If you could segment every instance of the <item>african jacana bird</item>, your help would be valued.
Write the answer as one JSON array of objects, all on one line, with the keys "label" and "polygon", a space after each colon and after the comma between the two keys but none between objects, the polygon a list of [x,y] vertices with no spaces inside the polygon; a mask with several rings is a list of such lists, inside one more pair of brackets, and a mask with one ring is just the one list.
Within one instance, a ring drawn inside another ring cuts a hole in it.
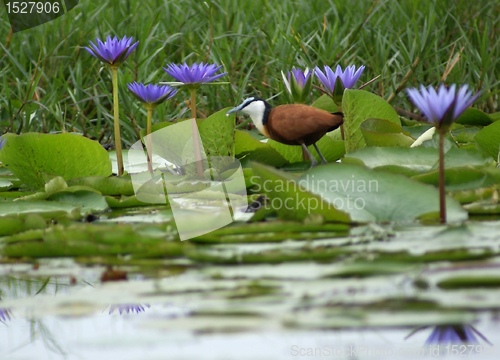
[{"label": "african jacana bird", "polygon": [[254,124],[263,135],[276,141],[288,145],[298,145],[302,147],[309,157],[312,167],[318,165],[317,161],[308,149],[308,145],[313,145],[317,152],[323,163],[328,163],[315,143],[322,138],[325,134],[338,128],[343,122],[343,113],[333,113],[310,106],[299,104],[293,104],[281,105],[274,108],[264,100],[257,97],[249,97],[236,107],[228,111],[226,115],[240,111],[244,112],[250,116]]}]

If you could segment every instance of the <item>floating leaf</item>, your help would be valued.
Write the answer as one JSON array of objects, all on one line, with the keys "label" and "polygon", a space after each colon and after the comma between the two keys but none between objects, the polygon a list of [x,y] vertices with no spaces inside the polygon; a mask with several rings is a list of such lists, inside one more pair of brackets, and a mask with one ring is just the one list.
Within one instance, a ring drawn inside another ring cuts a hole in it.
[{"label": "floating leaf", "polygon": [[[421,172],[425,172],[438,168],[438,150],[434,148],[417,147],[413,148],[383,147],[374,147],[370,148],[360,149],[345,156],[342,161],[344,163],[355,163],[364,165],[371,168],[378,168],[384,166],[396,166],[408,168],[415,171]],[[473,166],[477,168],[492,166],[494,163],[493,159],[480,151],[472,149],[463,149],[451,147],[445,155],[445,167]]]},{"label": "floating leaf", "polygon": [[334,206],[322,200],[321,197],[303,189],[299,185],[290,175],[282,171],[257,163],[252,163],[252,168],[257,179],[260,185],[259,191],[264,191],[267,197],[270,199],[269,204],[278,214],[281,219],[288,220],[303,220],[312,213],[323,215],[325,221],[347,223],[351,222],[348,215],[345,212],[337,210]]},{"label": "floating leaf", "polygon": [[25,184],[35,189],[43,187],[45,183],[43,174],[59,175],[66,180],[86,176],[107,176],[111,174],[111,164],[106,150],[97,142],[79,135],[67,133],[55,134],[26,133],[22,135],[7,134],[5,143],[0,154],[0,160]]},{"label": "floating leaf", "polygon": [[497,121],[487,126],[480,131],[476,134],[475,139],[476,142],[480,148],[495,159],[498,159],[499,148],[500,146],[500,121]]},{"label": "floating leaf", "polygon": [[368,119],[359,125],[367,146],[394,147],[410,147],[415,140],[397,124],[388,120],[378,119]]},{"label": "floating leaf", "polygon": [[311,106],[320,109],[333,113],[338,112],[338,110],[337,106],[330,96],[325,94],[321,95],[316,101],[315,100]]},{"label": "floating leaf", "polygon": [[[431,186],[417,182],[402,175],[372,171],[361,166],[342,164],[329,164],[323,166],[319,166],[306,172],[298,181],[300,185],[334,205],[340,210],[348,213],[354,221],[410,221],[426,214],[439,212],[439,195],[437,189]],[[447,212],[449,221],[462,221],[467,219],[467,214],[456,200],[448,196],[447,201]]]},{"label": "floating leaf", "polygon": [[236,130],[235,135],[235,150],[236,156],[240,159],[244,158],[252,161],[256,161],[279,167],[287,163],[287,160],[267,143],[263,143],[253,137],[247,132]]},{"label": "floating leaf", "polygon": [[[235,157],[235,115],[233,114],[226,116],[227,111],[231,108],[226,108],[213,114],[204,120],[199,127],[200,136],[206,153],[208,157]],[[227,162],[218,165],[223,167],[231,164],[231,159],[227,159]]]},{"label": "floating leaf", "polygon": [[92,188],[104,195],[128,195],[126,196],[134,195],[134,189],[131,180],[121,177],[104,177],[95,176],[91,177],[86,177],[73,179],[68,181],[68,185],[71,186],[79,185],[82,186],[87,186]]},{"label": "floating leaf", "polygon": [[[469,167],[453,167],[445,169],[445,185],[447,191],[467,190],[476,189],[483,187],[487,187],[500,182],[500,179],[494,176],[490,173],[483,172]],[[427,173],[414,176],[412,178],[421,182],[433,185],[437,187],[439,183],[439,170],[434,170]]]},{"label": "floating leaf", "polygon": [[475,125],[482,126],[486,126],[490,125],[493,121],[487,114],[477,109],[473,108],[467,108],[457,119],[455,122],[458,124]]},{"label": "floating leaf", "polygon": [[[327,161],[329,162],[333,162],[341,158],[345,153],[345,148],[344,141],[338,140],[334,140],[328,136],[323,136],[317,143],[318,147]],[[287,160],[291,163],[303,161],[302,146],[297,146],[285,145],[273,140],[269,140],[268,144],[283,156]],[[318,161],[321,161],[313,145],[309,146],[309,150]]]},{"label": "floating leaf", "polygon": [[364,138],[360,128],[361,123],[370,118],[383,119],[387,120],[401,126],[399,117],[394,108],[390,105],[382,98],[369,92],[362,90],[358,90],[346,89],[343,96],[342,105],[342,110],[344,114],[344,128],[346,145],[345,146],[347,153],[366,146]]}]

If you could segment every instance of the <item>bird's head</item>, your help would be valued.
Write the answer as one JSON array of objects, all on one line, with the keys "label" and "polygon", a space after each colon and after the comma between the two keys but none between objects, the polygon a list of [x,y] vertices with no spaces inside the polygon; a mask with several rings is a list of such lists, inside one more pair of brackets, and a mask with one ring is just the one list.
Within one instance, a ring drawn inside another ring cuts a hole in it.
[{"label": "bird's head", "polygon": [[226,115],[240,111],[250,116],[256,126],[260,131],[260,127],[266,124],[268,116],[272,108],[267,102],[260,98],[256,97],[250,97],[245,99],[241,104],[228,111]]}]

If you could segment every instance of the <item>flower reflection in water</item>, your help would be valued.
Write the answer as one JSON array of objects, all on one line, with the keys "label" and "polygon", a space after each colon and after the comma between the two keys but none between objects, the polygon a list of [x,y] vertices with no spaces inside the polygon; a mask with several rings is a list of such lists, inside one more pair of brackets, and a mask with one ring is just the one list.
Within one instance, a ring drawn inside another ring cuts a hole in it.
[{"label": "flower reflection in water", "polygon": [[109,314],[112,314],[115,310],[119,310],[120,315],[124,313],[132,313],[137,312],[135,313],[145,312],[145,307],[150,308],[150,305],[148,304],[112,304],[114,305],[110,305]]},{"label": "flower reflection in water", "polygon": [[[425,345],[433,346],[440,345],[446,345],[450,344],[454,345],[459,344],[479,344],[479,338],[486,342],[488,345],[493,346],[484,335],[479,332],[476,328],[468,324],[461,324],[459,325],[443,325],[435,326],[432,332],[425,342]],[[422,327],[413,331],[405,338],[408,339],[416,333],[429,327]]]},{"label": "flower reflection in water", "polygon": [[11,314],[10,310],[6,309],[4,309],[0,308],[0,322],[5,322],[10,320],[11,318]]}]

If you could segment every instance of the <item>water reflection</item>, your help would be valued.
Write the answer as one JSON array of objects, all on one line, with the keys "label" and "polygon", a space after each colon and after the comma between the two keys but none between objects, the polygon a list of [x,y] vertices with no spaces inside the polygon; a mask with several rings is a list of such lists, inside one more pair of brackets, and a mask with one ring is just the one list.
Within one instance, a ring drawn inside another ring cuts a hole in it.
[{"label": "water reflection", "polygon": [[10,310],[6,309],[1,309],[0,307],[0,320],[1,322],[5,322],[10,320],[11,314]]},{"label": "water reflection", "polygon": [[491,343],[476,329],[471,325],[457,325],[453,326],[436,326],[426,342],[427,345],[440,344],[480,344],[476,336],[476,335],[482,339],[486,342],[491,345]]},{"label": "water reflection", "polygon": [[[459,344],[480,344],[478,337],[489,345],[492,345],[490,341],[472,325],[468,324],[461,324],[459,325],[443,325],[435,326],[431,334],[426,340],[425,345],[445,345],[450,344],[454,345]],[[406,338],[406,340],[418,332],[428,328],[428,326],[419,328],[413,331]]]},{"label": "water reflection", "polygon": [[148,304],[114,304],[110,306],[109,314],[111,314],[116,310],[118,310],[120,314],[125,313],[132,313],[137,312],[135,313],[145,312],[145,308],[144,307],[150,308],[150,305]]}]

